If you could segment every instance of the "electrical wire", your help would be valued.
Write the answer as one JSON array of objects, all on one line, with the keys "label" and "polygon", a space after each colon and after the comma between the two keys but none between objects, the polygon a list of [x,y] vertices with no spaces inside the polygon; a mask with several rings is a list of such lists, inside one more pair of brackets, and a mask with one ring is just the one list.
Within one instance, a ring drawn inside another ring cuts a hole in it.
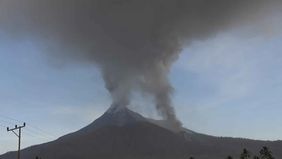
[{"label": "electrical wire", "polygon": [[[36,126],[32,125],[29,123],[27,123],[27,128],[26,126],[25,131],[31,136],[41,138],[50,139],[54,139],[55,137],[56,136],[50,133],[45,131],[46,130],[41,129]],[[0,121],[1,121],[8,124],[9,125],[15,125],[19,123],[23,123],[23,121],[18,120],[5,115],[0,114]],[[5,127],[6,128],[3,124],[1,127]]]},{"label": "electrical wire", "polygon": [[6,128],[4,125],[0,124],[0,127]]},{"label": "electrical wire", "polygon": [[42,133],[35,131],[32,129],[31,129],[27,126],[25,130],[27,133],[32,134],[36,137],[38,138],[51,139],[56,138],[54,136],[48,135],[44,133]]},{"label": "electrical wire", "polygon": [[30,129],[30,131],[32,131],[36,133],[40,133],[45,135],[49,137],[55,137],[55,135],[51,134],[51,133],[44,130],[40,128],[39,128],[36,126],[28,124],[28,125]]}]

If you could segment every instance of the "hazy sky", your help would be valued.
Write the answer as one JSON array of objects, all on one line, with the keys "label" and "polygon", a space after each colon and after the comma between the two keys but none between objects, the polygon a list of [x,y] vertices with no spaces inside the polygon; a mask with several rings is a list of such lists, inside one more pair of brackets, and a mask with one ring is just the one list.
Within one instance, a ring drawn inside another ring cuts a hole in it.
[{"label": "hazy sky", "polygon": [[[215,36],[204,41],[196,41],[190,46],[184,49],[178,61],[174,65],[169,77],[175,89],[173,99],[177,114],[186,128],[199,132],[219,136],[226,136],[273,140],[282,139],[281,115],[282,111],[282,76],[281,72],[282,64],[282,35],[267,34],[259,37],[255,35],[242,36],[236,31],[229,31]],[[6,126],[12,127],[15,123],[19,124],[23,121],[27,122],[27,126],[23,131],[23,147],[52,140],[62,135],[79,129],[85,126],[101,115],[111,104],[110,96],[104,87],[104,83],[97,69],[91,65],[82,65],[57,64],[48,60],[43,53],[47,49],[43,49],[42,44],[30,39],[23,39],[15,41],[0,33],[0,134],[0,154],[17,148],[17,138],[11,133],[6,132]],[[143,112],[150,117],[154,117],[156,113],[148,113],[144,108],[153,109],[148,102],[143,102],[139,97],[133,101],[132,107],[139,105],[147,105],[143,107],[137,107],[139,112]]]}]

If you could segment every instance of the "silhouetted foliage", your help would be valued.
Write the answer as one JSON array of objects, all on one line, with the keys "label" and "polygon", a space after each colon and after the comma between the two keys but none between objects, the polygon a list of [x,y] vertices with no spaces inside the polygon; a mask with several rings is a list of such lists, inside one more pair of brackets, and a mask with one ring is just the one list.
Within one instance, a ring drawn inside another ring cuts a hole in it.
[{"label": "silhouetted foliage", "polygon": [[229,156],[225,159],[233,159],[233,157],[231,156]]},{"label": "silhouetted foliage", "polygon": [[189,159],[194,159],[194,157],[190,157]]},{"label": "silhouetted foliage", "polygon": [[259,159],[259,157],[258,156],[254,156],[253,159]]},{"label": "silhouetted foliage", "polygon": [[269,147],[264,146],[260,151],[260,158],[263,159],[276,159],[272,156],[272,152],[267,148]]},{"label": "silhouetted foliage", "polygon": [[243,151],[240,156],[240,159],[250,159],[251,156],[249,151],[247,149],[243,149]]}]

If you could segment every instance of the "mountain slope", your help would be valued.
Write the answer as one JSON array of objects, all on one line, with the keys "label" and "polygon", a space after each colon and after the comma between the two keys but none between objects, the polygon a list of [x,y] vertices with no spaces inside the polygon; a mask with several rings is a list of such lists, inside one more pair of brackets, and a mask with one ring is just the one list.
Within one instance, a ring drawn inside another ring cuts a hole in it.
[{"label": "mountain slope", "polygon": [[[258,152],[262,146],[268,146],[273,152],[277,159],[282,158],[282,142],[273,142],[249,140],[245,139],[227,138],[219,138],[201,134],[188,130],[183,129],[183,132],[175,132],[157,123],[145,118],[129,109],[124,108],[122,109],[110,109],[90,125],[78,131],[62,137],[55,141],[48,143],[31,147],[22,151],[22,159],[32,159],[39,155],[43,159],[94,159],[166,159],[185,159],[193,156],[198,159],[216,159],[225,158],[227,155],[238,156],[243,148],[247,148],[253,152]],[[17,156],[15,152],[11,152],[1,156],[0,159],[13,159]]]},{"label": "mountain slope", "polygon": [[140,122],[144,122],[148,120],[142,116],[141,115],[130,110],[126,108],[111,107],[99,118],[96,120],[91,124],[84,128],[79,131],[82,132],[87,132],[92,131],[98,128],[108,126],[122,126],[134,124]]}]

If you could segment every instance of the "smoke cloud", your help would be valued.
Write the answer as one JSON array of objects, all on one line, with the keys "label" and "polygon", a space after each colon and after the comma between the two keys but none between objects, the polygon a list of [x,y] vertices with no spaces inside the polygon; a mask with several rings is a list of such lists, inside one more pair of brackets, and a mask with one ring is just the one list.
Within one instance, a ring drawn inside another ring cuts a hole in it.
[{"label": "smoke cloud", "polygon": [[85,63],[92,63],[98,66],[101,70],[106,86],[112,97],[114,107],[126,107],[130,102],[132,91],[140,91],[153,97],[155,102],[156,108],[162,117],[179,127],[180,123],[177,119],[172,105],[171,96],[173,89],[169,81],[168,76],[171,66],[178,56],[184,46],[195,40],[207,38],[221,31],[235,27],[252,24],[253,25],[268,14],[276,6],[281,6],[280,1],[270,0],[0,0],[0,29],[16,37],[28,36],[33,37],[40,38],[41,41],[45,41],[49,48],[49,54],[57,59],[64,61],[71,61]]}]

